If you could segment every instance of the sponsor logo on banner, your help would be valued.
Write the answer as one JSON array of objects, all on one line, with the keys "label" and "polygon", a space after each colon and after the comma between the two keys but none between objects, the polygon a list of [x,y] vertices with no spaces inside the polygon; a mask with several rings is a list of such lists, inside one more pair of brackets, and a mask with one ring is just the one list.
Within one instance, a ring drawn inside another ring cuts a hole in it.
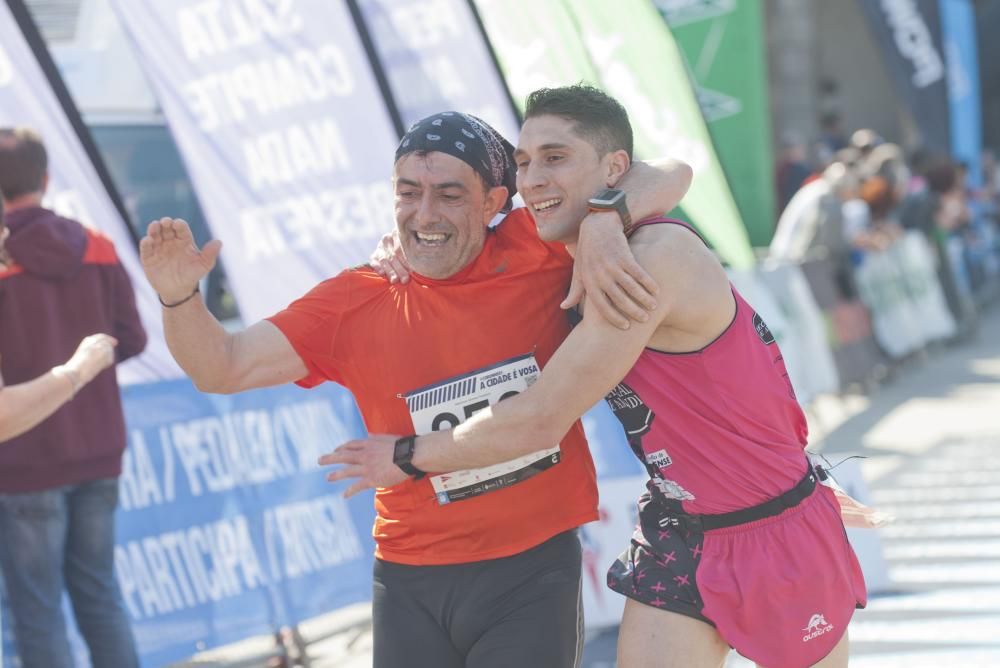
[{"label": "sponsor logo on banner", "polygon": [[718,91],[699,86],[696,92],[699,104],[705,118],[708,123],[740,114],[743,108],[741,101],[734,97]]},{"label": "sponsor logo on banner", "polygon": [[944,64],[941,55],[935,45],[928,26],[913,0],[881,0],[880,4],[892,33],[899,53],[910,62],[913,68],[912,83],[918,88],[924,88],[937,82],[944,77]]},{"label": "sponsor logo on banner", "polygon": [[726,15],[733,12],[736,7],[736,0],[653,0],[656,6],[672,26],[680,26]]}]

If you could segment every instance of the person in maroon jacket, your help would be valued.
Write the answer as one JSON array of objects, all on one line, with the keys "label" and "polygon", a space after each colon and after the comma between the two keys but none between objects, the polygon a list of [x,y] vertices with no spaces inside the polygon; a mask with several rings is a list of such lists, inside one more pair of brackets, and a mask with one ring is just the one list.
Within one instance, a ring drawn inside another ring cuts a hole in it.
[{"label": "person in maroon jacket", "polygon": [[10,386],[31,382],[58,366],[75,395],[37,425],[0,445],[0,562],[13,619],[13,627],[23,668],[71,668],[73,664],[60,605],[64,590],[69,593],[78,627],[87,643],[94,668],[127,668],[138,665],[135,642],[113,570],[114,520],[126,434],[118,385],[113,369],[102,370],[89,383],[63,365],[84,338],[101,333],[117,340],[116,361],[121,361],[142,352],[146,342],[129,279],[107,237],[40,206],[48,182],[47,155],[41,139],[29,129],[0,129],[0,192],[6,211],[7,234],[0,274],[0,374]]}]

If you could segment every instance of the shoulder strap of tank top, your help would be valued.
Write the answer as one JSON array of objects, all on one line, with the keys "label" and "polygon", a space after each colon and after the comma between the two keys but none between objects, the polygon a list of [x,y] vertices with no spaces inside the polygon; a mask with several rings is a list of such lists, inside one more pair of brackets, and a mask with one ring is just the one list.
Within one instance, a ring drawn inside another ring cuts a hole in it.
[{"label": "shoulder strap of tank top", "polygon": [[696,235],[707,245],[707,243],[697,230],[690,224],[684,221],[677,219],[662,217],[654,217],[638,221],[632,224],[625,232],[627,238],[631,236],[635,231],[644,226],[656,224],[674,224],[682,226],[686,228]]}]

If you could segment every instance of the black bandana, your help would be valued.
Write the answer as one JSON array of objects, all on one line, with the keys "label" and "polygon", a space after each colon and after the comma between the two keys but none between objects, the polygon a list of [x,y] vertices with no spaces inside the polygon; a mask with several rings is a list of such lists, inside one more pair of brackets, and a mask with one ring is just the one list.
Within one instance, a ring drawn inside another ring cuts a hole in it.
[{"label": "black bandana", "polygon": [[515,177],[516,169],[513,159],[514,147],[493,128],[477,117],[459,112],[441,112],[414,123],[403,137],[395,153],[395,161],[413,151],[440,152],[454,156],[471,166],[483,179],[488,187],[505,186],[508,192],[508,199],[502,211],[507,213],[512,207],[511,197],[516,193]]}]

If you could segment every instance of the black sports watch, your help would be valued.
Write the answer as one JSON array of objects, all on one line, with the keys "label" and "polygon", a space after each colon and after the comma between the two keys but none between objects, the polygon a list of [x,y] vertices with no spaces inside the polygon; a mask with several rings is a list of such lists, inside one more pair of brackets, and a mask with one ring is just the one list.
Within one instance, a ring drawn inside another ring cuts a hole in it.
[{"label": "black sports watch", "polygon": [[591,211],[613,211],[617,212],[622,221],[623,227],[627,229],[632,223],[631,217],[626,204],[626,196],[624,191],[618,189],[606,188],[599,191],[592,197],[588,201],[588,206]]},{"label": "black sports watch", "polygon": [[412,462],[415,446],[416,435],[409,435],[397,439],[394,446],[393,463],[397,466],[405,473],[417,479],[424,477],[427,474],[415,467]]}]

